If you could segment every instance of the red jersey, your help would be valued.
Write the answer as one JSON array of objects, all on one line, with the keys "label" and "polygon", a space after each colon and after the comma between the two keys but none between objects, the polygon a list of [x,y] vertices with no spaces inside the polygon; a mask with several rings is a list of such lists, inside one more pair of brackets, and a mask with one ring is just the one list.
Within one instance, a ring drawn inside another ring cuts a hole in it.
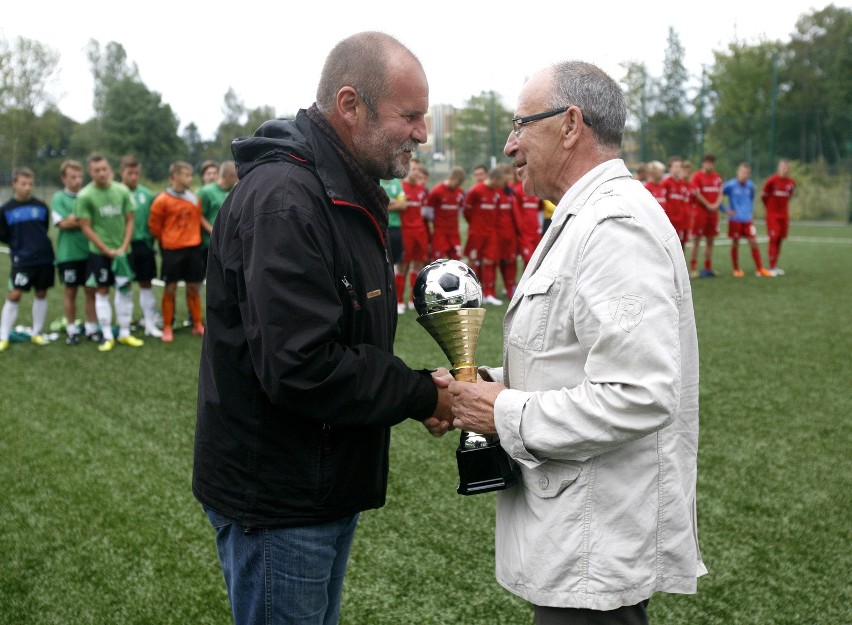
[{"label": "red jersey", "polygon": [[500,200],[501,190],[488,187],[485,183],[478,183],[470,188],[465,198],[463,213],[469,225],[469,237],[471,233],[481,236],[490,235],[496,231],[497,211]]},{"label": "red jersey", "polygon": [[[709,203],[715,203],[722,191],[723,181],[720,175],[714,171],[709,173],[699,170],[694,173],[691,180],[692,184],[705,200]],[[702,203],[698,202],[699,207],[707,209]]]},{"label": "red jersey", "polygon": [[428,196],[427,204],[434,209],[433,225],[435,231],[450,232],[458,232],[459,224],[459,213],[464,203],[465,195],[462,188],[451,189],[446,183],[442,182],[434,187]]},{"label": "red jersey", "polygon": [[763,187],[761,197],[766,208],[767,214],[780,215],[787,215],[789,210],[789,201],[794,191],[796,184],[792,178],[786,177],[782,177],[778,174],[774,174],[765,181]]},{"label": "red jersey", "polygon": [[504,237],[514,237],[517,233],[516,219],[518,210],[517,207],[517,199],[511,186],[499,190],[500,194],[497,217],[497,231]]},{"label": "red jersey", "polygon": [[649,180],[644,186],[658,202],[665,211],[667,201],[666,196],[666,188],[662,182],[658,183]]},{"label": "red jersey", "polygon": [[520,206],[520,215],[518,221],[520,233],[522,237],[537,237],[540,231],[539,212],[541,201],[537,196],[524,194],[522,182],[518,182],[513,187]]},{"label": "red jersey", "polygon": [[690,194],[688,186],[685,180],[677,180],[673,177],[669,176],[662,181],[662,185],[665,189],[666,193],[666,202],[663,207],[666,213],[676,230],[686,226],[688,224],[690,209]]},{"label": "red jersey", "polygon": [[422,208],[426,200],[426,194],[425,187],[412,184],[404,180],[401,182],[406,198],[406,207],[401,213],[401,225],[402,229],[413,231],[423,230],[429,232],[422,214]]}]

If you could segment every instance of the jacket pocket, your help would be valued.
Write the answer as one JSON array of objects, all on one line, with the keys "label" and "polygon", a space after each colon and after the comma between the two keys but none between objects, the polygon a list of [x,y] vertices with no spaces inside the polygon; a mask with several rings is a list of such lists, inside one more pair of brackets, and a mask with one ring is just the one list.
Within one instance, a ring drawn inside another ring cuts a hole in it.
[{"label": "jacket pocket", "polygon": [[522,299],[517,306],[508,339],[511,344],[522,349],[539,351],[543,349],[548,320],[552,304],[559,290],[559,284],[556,274],[548,272],[539,272],[527,281],[525,285]]},{"label": "jacket pocket", "polygon": [[560,494],[569,486],[575,482],[582,470],[582,464],[564,461],[549,460],[533,469],[522,468],[522,476],[525,488],[529,491],[544,499],[553,498]]}]

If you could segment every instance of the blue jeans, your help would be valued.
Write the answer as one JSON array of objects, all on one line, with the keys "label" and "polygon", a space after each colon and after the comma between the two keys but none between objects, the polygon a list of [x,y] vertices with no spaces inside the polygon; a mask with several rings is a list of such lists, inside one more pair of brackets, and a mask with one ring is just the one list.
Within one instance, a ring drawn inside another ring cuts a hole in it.
[{"label": "blue jeans", "polygon": [[343,582],[350,549],[358,518],[357,514],[337,521],[311,526],[271,529],[248,528],[206,507],[205,511],[216,532],[216,544],[231,604],[235,625],[337,625],[339,617]]}]

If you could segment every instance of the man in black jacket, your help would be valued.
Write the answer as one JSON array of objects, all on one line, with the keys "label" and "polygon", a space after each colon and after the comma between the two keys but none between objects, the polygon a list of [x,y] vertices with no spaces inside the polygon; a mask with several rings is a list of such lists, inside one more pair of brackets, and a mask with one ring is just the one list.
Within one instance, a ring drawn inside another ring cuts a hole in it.
[{"label": "man in black jacket", "polygon": [[395,38],[367,31],[340,41],[325,61],[315,104],[292,120],[269,120],[250,138],[235,139],[232,147],[240,180],[219,212],[211,238],[207,282],[207,320],[200,365],[193,490],[217,531],[217,546],[236,623],[292,623],[326,625],[337,622],[346,561],[359,512],[384,505],[387,481],[390,427],[408,418],[419,420],[436,436],[447,430],[450,417],[448,392],[437,388],[428,372],[410,370],[392,351],[397,318],[393,268],[387,241],[387,196],[378,181],[406,176],[413,150],[426,141],[427,81],[418,59]]}]

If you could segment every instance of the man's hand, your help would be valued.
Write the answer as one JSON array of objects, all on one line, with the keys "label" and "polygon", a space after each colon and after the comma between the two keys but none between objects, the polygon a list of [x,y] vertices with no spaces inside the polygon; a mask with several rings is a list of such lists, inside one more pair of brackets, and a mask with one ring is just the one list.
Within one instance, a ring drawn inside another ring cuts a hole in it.
[{"label": "man's hand", "polygon": [[483,434],[496,434],[496,428],[494,424],[494,404],[498,395],[506,387],[499,383],[482,381],[473,383],[454,381],[449,385],[449,391],[452,396],[452,412],[454,419],[452,423],[454,427]]},{"label": "man's hand", "polygon": [[434,437],[441,437],[448,431],[453,429],[452,423],[453,417],[451,410],[452,404],[452,399],[448,390],[448,387],[453,380],[452,376],[446,368],[440,368],[432,373],[432,378],[438,389],[438,401],[433,415],[423,421],[424,426]]}]

